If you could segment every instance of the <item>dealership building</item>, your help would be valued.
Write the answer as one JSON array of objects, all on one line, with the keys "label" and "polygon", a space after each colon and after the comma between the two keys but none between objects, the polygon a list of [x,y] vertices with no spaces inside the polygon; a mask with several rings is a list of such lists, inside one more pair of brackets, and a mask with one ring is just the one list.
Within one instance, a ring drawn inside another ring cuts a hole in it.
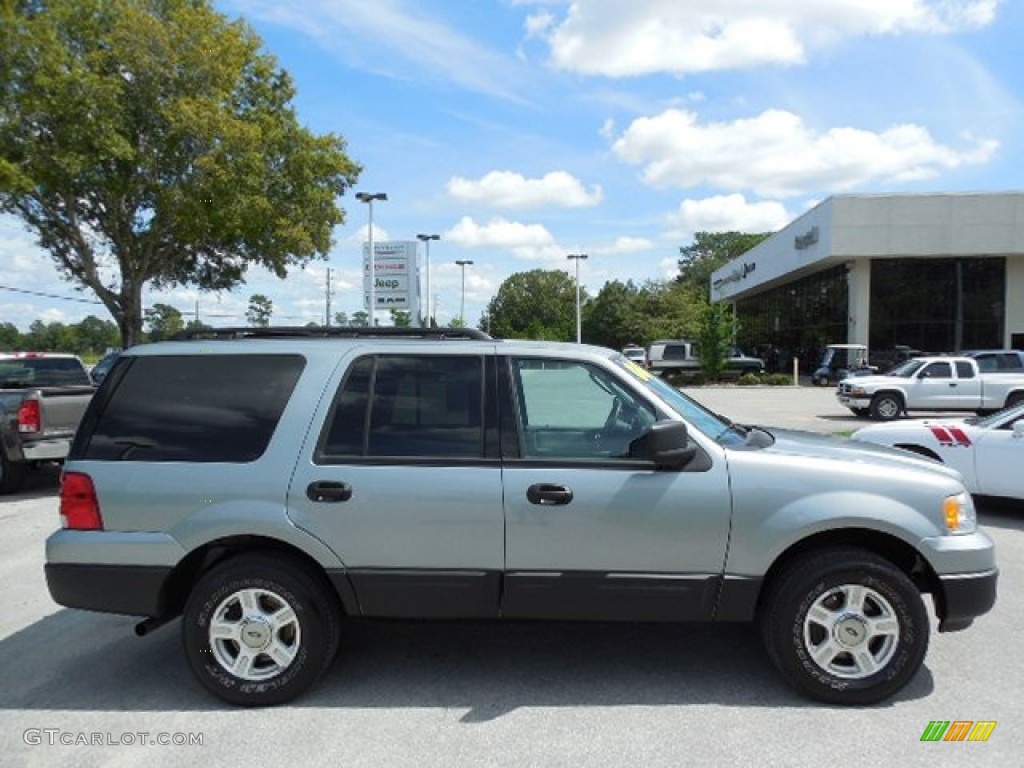
[{"label": "dealership building", "polygon": [[770,344],[781,351],[782,360],[797,355],[805,368],[811,367],[829,343],[862,343],[874,351],[903,346],[936,353],[982,348],[1024,348],[1024,192],[893,195],[842,195],[828,198],[749,251],[712,274],[711,300],[731,302],[741,325],[737,341],[747,350],[761,349]]}]

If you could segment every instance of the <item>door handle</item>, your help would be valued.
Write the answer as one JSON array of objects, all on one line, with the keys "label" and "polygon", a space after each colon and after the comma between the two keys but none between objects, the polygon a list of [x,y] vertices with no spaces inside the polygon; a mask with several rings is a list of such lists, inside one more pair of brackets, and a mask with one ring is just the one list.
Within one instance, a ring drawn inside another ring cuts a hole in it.
[{"label": "door handle", "polygon": [[347,501],[352,497],[352,487],[348,484],[343,482],[329,481],[314,481],[307,486],[306,492],[307,498],[314,502],[327,502],[331,503]]},{"label": "door handle", "polygon": [[571,502],[573,498],[573,492],[569,487],[560,485],[542,483],[529,486],[527,493],[527,498],[530,503],[543,506],[565,505]]}]

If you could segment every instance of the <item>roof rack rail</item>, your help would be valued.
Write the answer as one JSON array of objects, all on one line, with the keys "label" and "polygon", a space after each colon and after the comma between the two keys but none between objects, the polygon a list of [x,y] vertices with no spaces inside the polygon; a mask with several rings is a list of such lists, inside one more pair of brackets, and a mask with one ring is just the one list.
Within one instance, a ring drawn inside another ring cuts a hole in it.
[{"label": "roof rack rail", "polygon": [[391,338],[449,340],[492,340],[491,336],[477,329],[467,328],[450,328],[388,327],[282,326],[280,327],[236,327],[188,329],[173,335],[172,340],[220,339],[297,338]]}]

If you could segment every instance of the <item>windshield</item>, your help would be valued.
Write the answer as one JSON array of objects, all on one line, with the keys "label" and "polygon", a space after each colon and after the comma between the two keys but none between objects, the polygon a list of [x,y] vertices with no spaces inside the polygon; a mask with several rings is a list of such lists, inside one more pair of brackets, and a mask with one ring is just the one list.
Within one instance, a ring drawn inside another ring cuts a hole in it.
[{"label": "windshield", "polygon": [[977,418],[967,419],[968,422],[984,428],[991,427],[1005,420],[1009,424],[1011,424],[1020,418],[1024,418],[1024,403],[1017,405],[996,412],[982,418]]},{"label": "windshield", "polygon": [[920,370],[925,363],[921,360],[913,359],[915,360],[909,360],[889,370],[885,375],[906,378],[911,378],[916,372]]},{"label": "windshield", "polygon": [[714,413],[631,361],[621,356],[613,359],[617,364],[628,373],[640,385],[651,391],[668,404],[690,425],[723,446],[737,446],[745,443],[745,431],[731,422]]}]

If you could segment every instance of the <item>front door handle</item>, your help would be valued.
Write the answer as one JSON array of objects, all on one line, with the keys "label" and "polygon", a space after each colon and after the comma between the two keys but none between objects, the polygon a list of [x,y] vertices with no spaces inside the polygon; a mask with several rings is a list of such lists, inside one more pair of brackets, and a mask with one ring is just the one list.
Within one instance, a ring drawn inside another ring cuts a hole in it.
[{"label": "front door handle", "polygon": [[542,483],[529,486],[527,493],[527,498],[530,503],[545,506],[564,505],[570,503],[573,498],[573,492],[569,487],[560,485]]},{"label": "front door handle", "polygon": [[306,492],[307,498],[315,502],[326,502],[331,503],[348,501],[352,495],[352,488],[348,483],[333,481],[314,481],[307,486]]}]

